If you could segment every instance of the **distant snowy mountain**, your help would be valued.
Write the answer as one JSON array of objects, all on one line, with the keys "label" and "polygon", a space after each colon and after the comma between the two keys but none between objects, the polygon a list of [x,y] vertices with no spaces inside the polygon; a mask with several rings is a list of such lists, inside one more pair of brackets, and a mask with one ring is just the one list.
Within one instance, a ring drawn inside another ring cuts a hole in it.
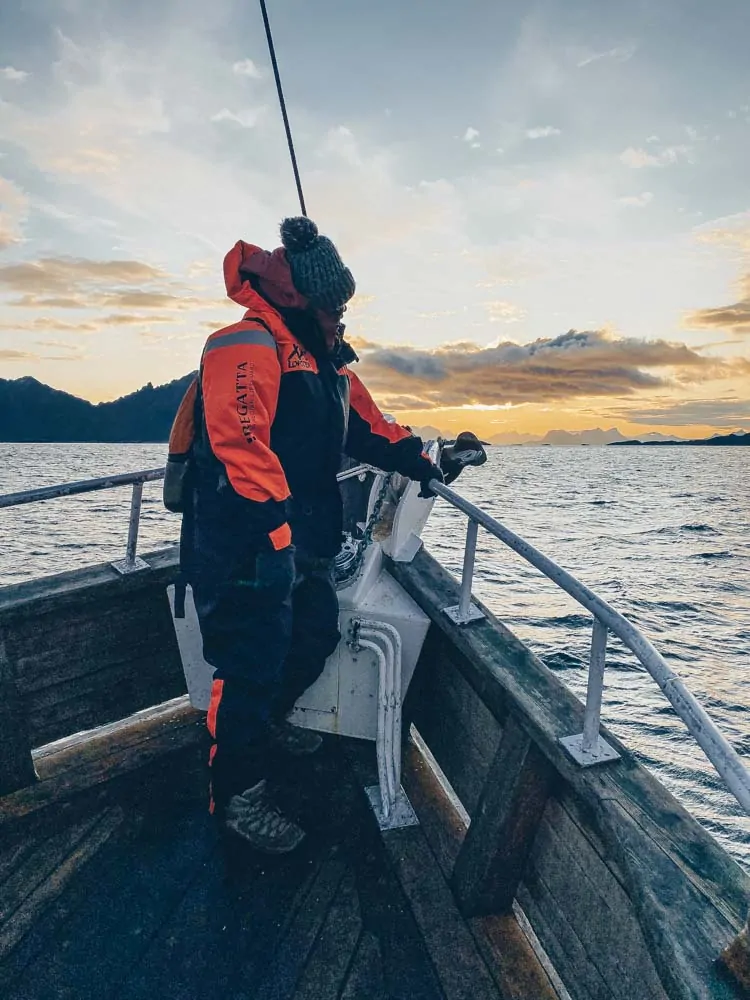
[{"label": "distant snowy mountain", "polygon": [[438,438],[446,438],[451,436],[445,433],[433,426],[427,425],[419,427],[410,425],[413,433],[420,437],[425,441],[434,440]]},{"label": "distant snowy mountain", "polygon": [[495,435],[490,438],[490,443],[499,445],[517,445],[539,443],[541,438],[532,434],[516,432],[507,432]]},{"label": "distant snowy mountain", "polygon": [[[542,437],[514,432],[496,435],[490,439],[493,444],[538,444],[568,447],[586,445],[598,446],[624,442],[628,440],[616,427],[605,430],[597,428],[575,432],[560,430],[550,430]],[[657,432],[649,432],[639,436],[639,440],[646,442],[672,442],[680,439],[674,436],[661,434]]]}]

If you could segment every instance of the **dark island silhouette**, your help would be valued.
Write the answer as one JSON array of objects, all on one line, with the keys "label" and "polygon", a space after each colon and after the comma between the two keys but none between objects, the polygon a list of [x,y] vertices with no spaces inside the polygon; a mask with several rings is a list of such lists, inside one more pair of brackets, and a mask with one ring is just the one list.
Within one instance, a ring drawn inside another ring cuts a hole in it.
[{"label": "dark island silhouette", "polygon": [[611,443],[608,447],[617,447],[638,446],[642,447],[689,446],[745,446],[750,445],[750,432],[738,431],[723,435],[718,434],[702,439],[685,439],[670,441],[641,441],[637,439]]},{"label": "dark island silhouette", "polygon": [[0,379],[0,440],[6,442],[162,443],[167,441],[174,416],[184,393],[195,372],[164,385],[155,387],[150,383],[136,391],[113,401],[96,404],[46,385],[31,377],[10,380]]}]

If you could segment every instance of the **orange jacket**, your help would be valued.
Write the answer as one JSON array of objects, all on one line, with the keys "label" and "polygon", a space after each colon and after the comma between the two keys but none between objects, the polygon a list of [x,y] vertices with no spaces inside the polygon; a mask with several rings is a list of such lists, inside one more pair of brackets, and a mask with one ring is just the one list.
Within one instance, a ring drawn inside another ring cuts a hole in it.
[{"label": "orange jacket", "polygon": [[203,352],[199,378],[200,427],[195,430],[198,441],[204,435],[204,449],[197,448],[198,465],[204,477],[224,473],[233,492],[248,501],[247,515],[263,532],[273,532],[290,519],[295,542],[319,555],[333,555],[339,548],[341,525],[340,500],[336,478],[343,452],[384,469],[399,471],[412,478],[425,478],[431,467],[420,440],[403,427],[386,421],[359,378],[347,367],[326,356],[314,356],[290,330],[278,311],[240,274],[241,261],[259,249],[239,242],[225,258],[224,269],[228,295],[247,310],[242,320],[209,336]]}]

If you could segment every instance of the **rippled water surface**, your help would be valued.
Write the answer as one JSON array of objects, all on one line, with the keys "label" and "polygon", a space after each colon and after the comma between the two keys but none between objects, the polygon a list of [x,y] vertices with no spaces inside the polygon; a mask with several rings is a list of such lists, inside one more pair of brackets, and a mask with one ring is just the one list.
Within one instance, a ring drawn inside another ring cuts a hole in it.
[{"label": "rippled water surface", "polygon": [[[664,448],[494,448],[484,469],[468,472],[460,482],[460,491],[583,580],[645,631],[750,765],[750,453],[744,449]],[[737,857],[750,869],[750,817],[744,817],[655,685],[629,653],[613,641],[609,651],[603,719]],[[5,584],[121,556],[124,552],[130,492],[128,488],[1,511],[0,583]],[[591,626],[589,616],[562,592],[495,540],[480,532],[475,591],[578,695],[584,695]],[[164,446],[158,445],[0,445],[0,493],[164,464]],[[450,570],[460,572],[465,519],[438,500],[425,534],[428,547]],[[145,486],[140,551],[176,540],[180,520],[161,508],[159,483]]]}]

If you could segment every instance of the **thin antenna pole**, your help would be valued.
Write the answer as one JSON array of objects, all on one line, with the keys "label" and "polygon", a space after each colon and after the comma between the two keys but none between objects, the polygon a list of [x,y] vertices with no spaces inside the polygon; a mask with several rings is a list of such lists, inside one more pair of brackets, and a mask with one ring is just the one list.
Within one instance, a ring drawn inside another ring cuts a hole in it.
[{"label": "thin antenna pole", "polygon": [[282,87],[266,6],[265,0],[260,0],[260,4],[276,86],[290,154],[302,215],[306,216],[307,214],[300,177]]}]

